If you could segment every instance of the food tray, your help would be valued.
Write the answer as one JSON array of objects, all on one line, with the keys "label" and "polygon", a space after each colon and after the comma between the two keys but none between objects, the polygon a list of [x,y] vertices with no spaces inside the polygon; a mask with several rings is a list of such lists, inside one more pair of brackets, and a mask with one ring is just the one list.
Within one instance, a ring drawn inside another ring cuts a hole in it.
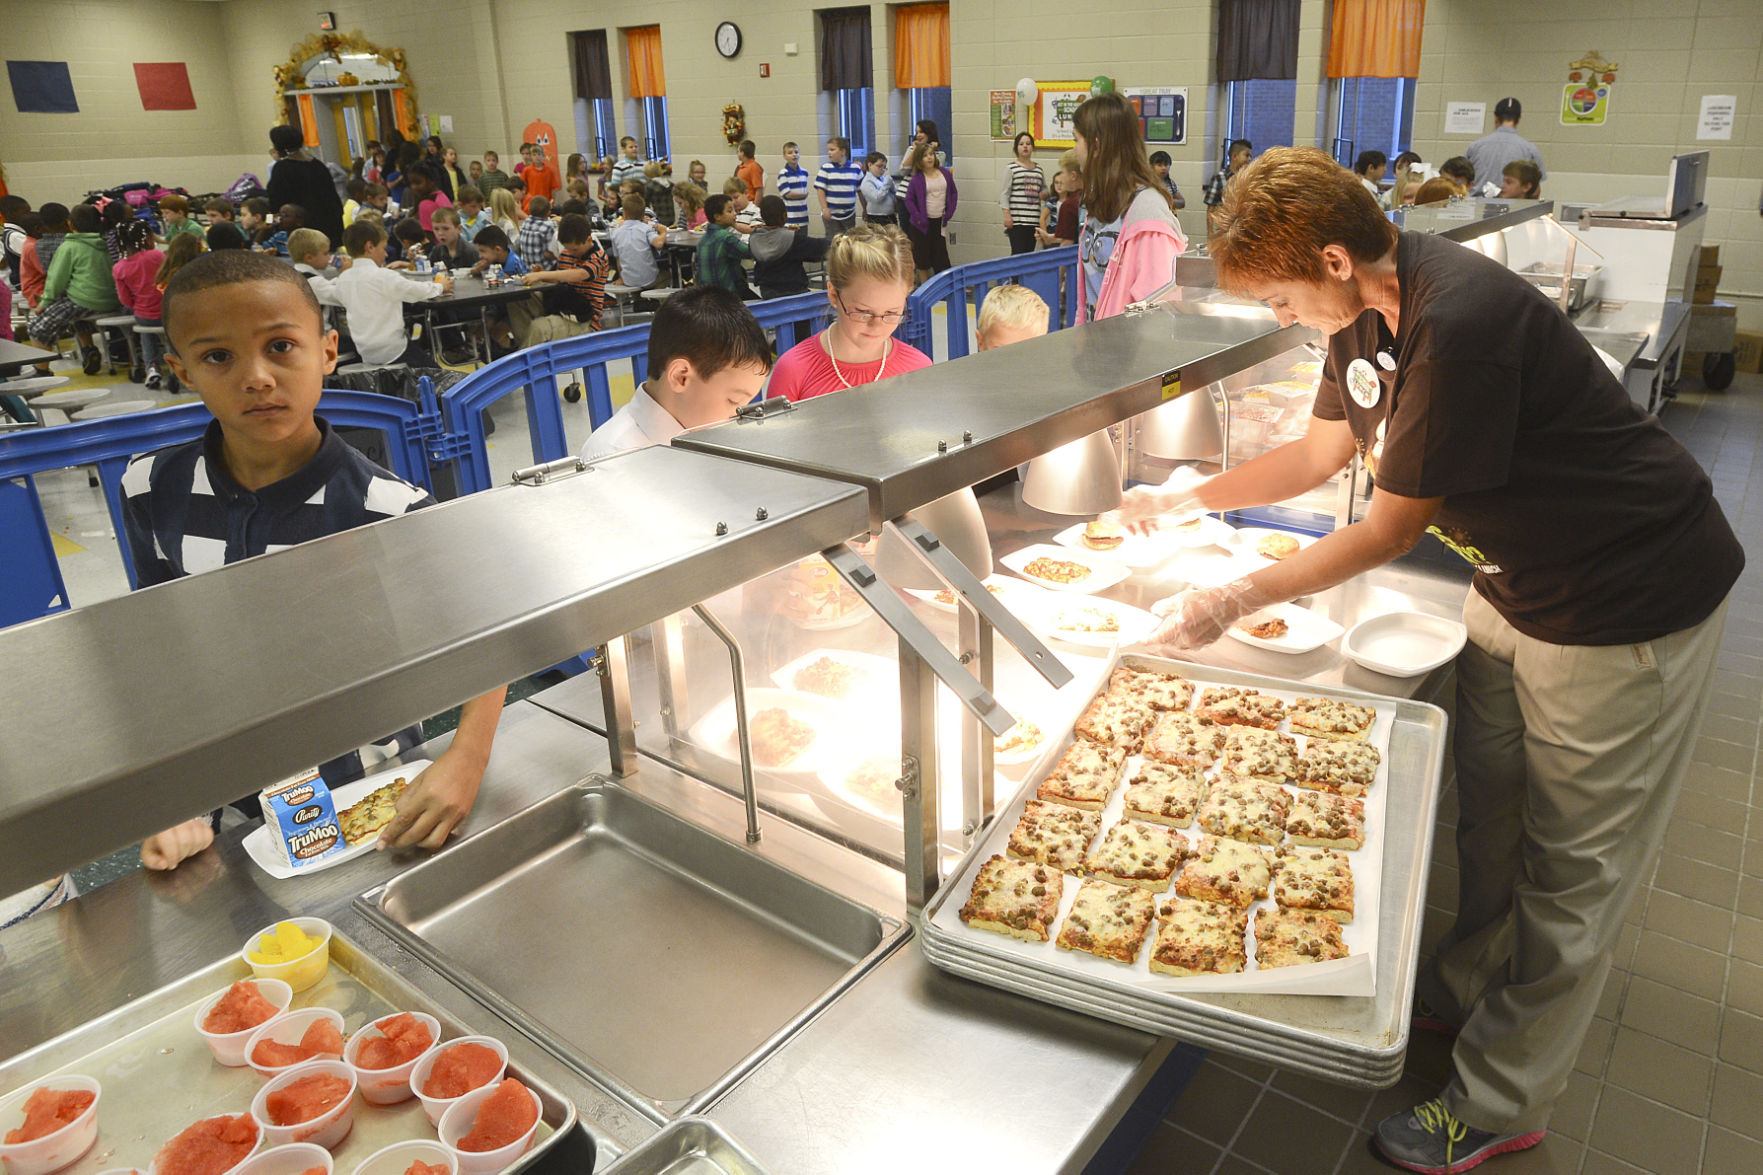
[{"label": "food tray", "polygon": [[[101,1081],[98,1141],[89,1152],[60,1175],[82,1175],[131,1166],[144,1171],[159,1146],[192,1122],[221,1113],[245,1113],[264,1082],[250,1067],[228,1068],[218,1064],[192,1024],[199,1002],[252,972],[236,953],[176,982],[0,1064],[0,1091],[9,1091],[64,1073],[81,1073]],[[332,932],[329,971],[317,985],[294,996],[292,1008],[327,1006],[342,1012],[347,1033],[395,1011],[423,1011],[438,1018],[442,1041],[476,1033],[339,933]],[[408,1139],[437,1137],[417,1098],[393,1105],[375,1107],[358,1100],[351,1134],[332,1151],[337,1175],[350,1175],[361,1161],[383,1147]],[[531,1150],[504,1170],[505,1175],[527,1169],[576,1125],[576,1108],[565,1096],[511,1060],[506,1071],[539,1095],[542,1119]]]},{"label": "food tray", "polygon": [[[1034,773],[954,871],[921,916],[921,938],[927,958],[949,971],[1129,1026],[1265,1057],[1331,1080],[1371,1087],[1389,1085],[1401,1072],[1436,799],[1443,754],[1445,721],[1441,710],[1422,703],[1291,683],[1251,674],[1133,655],[1122,659],[1129,665],[1178,671],[1198,684],[1243,684],[1288,698],[1299,693],[1370,702],[1388,722],[1384,773],[1374,789],[1386,798],[1376,870],[1384,880],[1373,916],[1362,879],[1356,921],[1376,918],[1375,991],[1370,995],[1321,999],[1304,995],[1182,989],[1185,980],[1155,975],[1156,985],[1127,982],[1130,977],[1154,978],[1144,966],[1144,947],[1134,968],[965,927],[957,918],[979,863],[1000,851],[1041,773]],[[1368,872],[1355,860],[1355,878],[1364,879]]]},{"label": "food tray", "polygon": [[[352,859],[373,848],[379,839],[377,835],[348,846],[343,851],[296,870],[287,865],[278,854],[275,844],[275,835],[267,824],[260,824],[244,837],[243,846],[253,863],[274,879],[283,880],[312,875]],[[338,816],[382,786],[400,777],[411,783],[432,764],[429,759],[418,759],[380,772],[331,791],[331,798]]]},{"label": "food tray", "polygon": [[769,1171],[718,1123],[702,1117],[687,1117],[669,1124],[607,1168],[606,1175],[772,1175]]}]

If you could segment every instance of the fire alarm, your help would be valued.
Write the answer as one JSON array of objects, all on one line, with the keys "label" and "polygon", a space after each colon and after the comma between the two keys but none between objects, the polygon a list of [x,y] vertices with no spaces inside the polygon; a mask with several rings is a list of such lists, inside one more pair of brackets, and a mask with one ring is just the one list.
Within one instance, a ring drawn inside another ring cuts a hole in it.
[{"label": "fire alarm", "polygon": [[761,63],[759,67],[759,76],[762,78],[769,78],[770,74],[770,67],[769,63]]},{"label": "fire alarm", "polygon": [[334,31],[336,27],[334,12],[326,11],[321,11],[317,13],[319,20],[319,27],[321,31]]}]

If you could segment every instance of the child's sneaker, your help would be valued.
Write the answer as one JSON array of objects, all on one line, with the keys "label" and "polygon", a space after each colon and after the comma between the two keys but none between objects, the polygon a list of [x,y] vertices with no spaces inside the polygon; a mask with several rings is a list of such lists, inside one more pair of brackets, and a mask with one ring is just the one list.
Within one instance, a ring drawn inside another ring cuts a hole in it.
[{"label": "child's sneaker", "polygon": [[145,387],[149,390],[158,390],[162,384],[162,378],[157,366],[148,367],[145,383]]},{"label": "child's sneaker", "polygon": [[95,346],[90,347],[82,347],[82,370],[85,375],[92,376],[99,374],[104,362],[102,352]]},{"label": "child's sneaker", "polygon": [[1391,1115],[1377,1125],[1373,1141],[1380,1155],[1400,1168],[1428,1175],[1459,1175],[1500,1154],[1527,1149],[1542,1141],[1546,1132],[1542,1130],[1504,1135],[1472,1128],[1456,1118],[1436,1097],[1409,1110]]}]

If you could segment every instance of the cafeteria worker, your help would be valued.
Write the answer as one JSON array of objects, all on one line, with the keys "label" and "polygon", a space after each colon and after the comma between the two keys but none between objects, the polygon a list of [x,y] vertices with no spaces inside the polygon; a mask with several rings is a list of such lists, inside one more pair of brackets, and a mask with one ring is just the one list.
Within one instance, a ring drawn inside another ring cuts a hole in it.
[{"label": "cafeteria worker", "polygon": [[1328,335],[1328,352],[1307,435],[1214,478],[1129,491],[1119,517],[1130,524],[1172,511],[1237,509],[1280,501],[1324,483],[1359,453],[1375,484],[1367,516],[1284,560],[1228,585],[1164,600],[1165,622],[1148,644],[1161,653],[1207,645],[1252,610],[1322,590],[1403,555],[1430,532],[1476,568],[1463,616],[1470,637],[1456,664],[1457,710],[1453,744],[1460,795],[1458,913],[1420,987],[1416,1024],[1456,1032],[1451,1079],[1435,1098],[1381,1121],[1374,1138],[1383,1155],[1407,1170],[1456,1173],[1541,1141],[1597,1005],[1624,915],[1662,840],[1711,688],[1729,595],[1745,560],[1703,470],[1654,418],[1639,410],[1587,341],[1535,287],[1487,257],[1435,236],[1396,230],[1354,175],[1317,149],[1270,149],[1232,182],[1211,247],[1221,286],[1265,302],[1283,326],[1298,322]]}]

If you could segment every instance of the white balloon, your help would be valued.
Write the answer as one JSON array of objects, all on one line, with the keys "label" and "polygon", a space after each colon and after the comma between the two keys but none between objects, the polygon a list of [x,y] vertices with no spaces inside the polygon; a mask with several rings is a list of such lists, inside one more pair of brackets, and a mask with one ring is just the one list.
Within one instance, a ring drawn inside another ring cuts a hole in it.
[{"label": "white balloon", "polygon": [[1024,103],[1032,103],[1038,94],[1038,86],[1032,78],[1023,78],[1017,83],[1016,92],[1019,100]]}]

